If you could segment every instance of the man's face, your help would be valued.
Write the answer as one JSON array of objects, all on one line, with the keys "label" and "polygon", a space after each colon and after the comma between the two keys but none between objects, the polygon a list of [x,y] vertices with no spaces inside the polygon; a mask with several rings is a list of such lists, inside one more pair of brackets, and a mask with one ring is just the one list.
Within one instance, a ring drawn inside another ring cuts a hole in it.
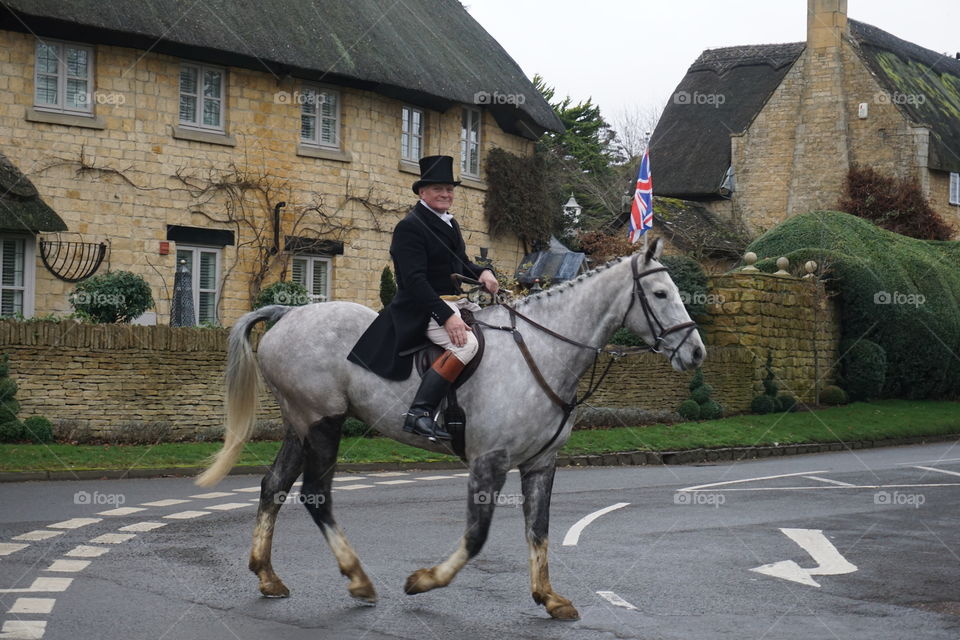
[{"label": "man's face", "polygon": [[420,197],[432,210],[442,213],[446,213],[453,203],[454,185],[450,184],[431,184],[420,187]]}]

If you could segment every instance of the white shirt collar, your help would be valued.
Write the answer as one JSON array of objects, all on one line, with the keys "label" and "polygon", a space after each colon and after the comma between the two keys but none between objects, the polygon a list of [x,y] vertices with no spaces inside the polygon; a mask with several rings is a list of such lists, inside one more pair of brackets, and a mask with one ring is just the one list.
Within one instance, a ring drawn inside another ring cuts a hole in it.
[{"label": "white shirt collar", "polygon": [[453,227],[451,222],[453,215],[448,212],[444,213],[441,213],[435,210],[434,210],[421,199],[420,203],[427,209],[436,215],[449,226]]}]

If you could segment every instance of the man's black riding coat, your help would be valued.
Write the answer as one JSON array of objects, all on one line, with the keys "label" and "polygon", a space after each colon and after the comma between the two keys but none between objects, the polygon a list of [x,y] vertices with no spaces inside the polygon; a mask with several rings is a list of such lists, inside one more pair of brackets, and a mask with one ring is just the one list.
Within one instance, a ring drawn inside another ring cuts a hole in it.
[{"label": "man's black riding coat", "polygon": [[485,268],[469,261],[465,252],[465,246],[458,223],[452,219],[452,227],[419,202],[394,228],[390,252],[394,265],[398,289],[393,301],[383,310],[361,337],[348,356],[348,360],[388,379],[401,380],[408,378],[412,370],[413,354],[402,356],[398,354],[427,342],[425,335],[428,321],[435,319],[441,326],[454,313],[439,296],[458,293],[451,279],[451,274],[460,274],[476,279]]}]

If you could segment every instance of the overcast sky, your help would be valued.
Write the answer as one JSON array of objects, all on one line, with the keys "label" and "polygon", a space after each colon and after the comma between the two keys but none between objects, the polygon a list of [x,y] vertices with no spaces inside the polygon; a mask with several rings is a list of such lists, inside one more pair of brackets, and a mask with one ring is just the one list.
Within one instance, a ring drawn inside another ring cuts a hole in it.
[{"label": "overcast sky", "polygon": [[[686,71],[704,49],[738,45],[805,41],[807,0],[461,0],[473,17],[493,35],[530,77],[539,72],[561,97],[569,94],[576,102],[591,96],[609,122],[622,110],[665,103]],[[952,56],[960,50],[960,0],[849,0],[848,15],[922,46]]]}]

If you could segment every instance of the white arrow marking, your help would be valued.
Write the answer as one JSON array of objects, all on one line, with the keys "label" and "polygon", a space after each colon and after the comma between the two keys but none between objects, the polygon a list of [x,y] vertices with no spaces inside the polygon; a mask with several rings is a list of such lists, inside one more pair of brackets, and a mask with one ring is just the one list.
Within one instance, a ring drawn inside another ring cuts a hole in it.
[{"label": "white arrow marking", "polygon": [[791,560],[777,562],[750,569],[756,572],[814,587],[821,585],[810,577],[814,575],[838,575],[851,573],[857,570],[857,566],[847,561],[826,537],[821,530],[781,528],[780,530],[808,553],[818,565],[812,568],[802,568],[795,562]]},{"label": "white arrow marking", "polygon": [[580,534],[586,527],[596,519],[605,514],[629,505],[629,503],[617,503],[594,512],[582,518],[571,527],[566,534],[562,542],[562,546],[574,546],[578,544]]},{"label": "white arrow marking", "polygon": [[625,608],[631,610],[637,610],[637,607],[626,601],[614,592],[610,591],[597,591],[596,593],[613,605]]}]

